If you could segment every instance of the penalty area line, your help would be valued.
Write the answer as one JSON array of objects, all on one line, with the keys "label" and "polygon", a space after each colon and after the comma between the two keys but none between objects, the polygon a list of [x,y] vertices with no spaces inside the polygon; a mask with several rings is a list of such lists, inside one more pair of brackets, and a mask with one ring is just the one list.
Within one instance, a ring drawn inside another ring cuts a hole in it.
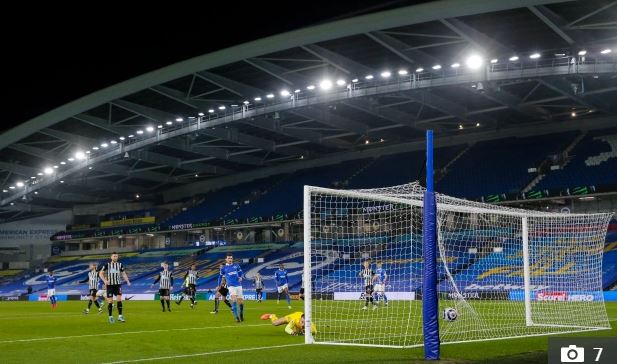
[{"label": "penalty area line", "polygon": [[[54,340],[73,339],[92,337],[138,334],[149,333],[166,332],[181,331],[202,330],[245,327],[266,326],[272,326],[269,324],[254,324],[252,325],[241,325],[219,326],[211,326],[187,328],[167,329],[133,331],[119,332],[107,333],[91,334],[67,336],[47,337],[39,338],[21,339],[0,341],[0,344],[6,344],[27,342],[46,341]],[[123,324],[115,324],[118,325],[125,325]]]},{"label": "penalty area line", "polygon": [[299,344],[291,344],[270,346],[238,349],[232,349],[219,351],[198,353],[192,354],[188,354],[168,356],[154,357],[137,359],[129,360],[125,360],[110,362],[106,362],[102,364],[113,364],[130,363],[152,361],[174,359],[213,355],[230,353],[262,350],[282,348],[298,346],[306,345],[303,343]]}]

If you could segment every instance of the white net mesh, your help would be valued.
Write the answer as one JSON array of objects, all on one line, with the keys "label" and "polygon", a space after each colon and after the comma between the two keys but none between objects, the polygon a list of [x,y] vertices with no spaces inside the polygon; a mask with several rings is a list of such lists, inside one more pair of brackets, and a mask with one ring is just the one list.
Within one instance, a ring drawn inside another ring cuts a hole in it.
[{"label": "white net mesh", "polygon": [[[438,246],[439,251],[438,280],[441,312],[447,307],[456,309],[457,317],[454,321],[440,320],[440,338],[442,342],[483,340],[603,328],[609,327],[601,290],[601,265],[604,240],[610,214],[572,215],[528,211],[472,202],[437,194]],[[311,283],[311,297],[307,297],[307,309],[318,332],[313,336],[314,342],[359,345],[408,347],[422,344],[422,254],[423,188],[416,183],[392,187],[343,191],[310,187],[305,198],[310,220],[306,236],[310,233]],[[369,271],[368,279],[363,264],[367,260]],[[528,256],[523,253],[526,244]],[[525,255],[529,264],[525,268]]]}]

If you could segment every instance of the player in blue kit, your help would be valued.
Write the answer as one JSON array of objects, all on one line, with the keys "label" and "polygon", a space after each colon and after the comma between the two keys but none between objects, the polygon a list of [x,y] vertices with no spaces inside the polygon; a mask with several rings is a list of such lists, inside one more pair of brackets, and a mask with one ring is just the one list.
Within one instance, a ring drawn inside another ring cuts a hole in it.
[{"label": "player in blue kit", "polygon": [[55,295],[55,284],[57,280],[57,277],[53,276],[53,272],[52,270],[48,270],[48,275],[46,276],[47,290],[48,288],[47,296],[51,303],[53,309],[57,308],[57,301]]},{"label": "player in blue kit", "polygon": [[220,275],[224,277],[226,281],[232,301],[232,311],[238,323],[244,320],[243,313],[244,309],[243,298],[243,294],[241,282],[243,273],[239,265],[233,263],[233,254],[228,254],[225,261],[227,263],[221,268]]},{"label": "player in blue kit", "polygon": [[275,272],[274,277],[276,282],[278,294],[277,299],[277,304],[279,303],[281,294],[283,293],[286,294],[286,298],[289,310],[291,308],[291,304],[290,297],[288,289],[288,274],[284,267],[284,264],[279,264],[279,269]]},{"label": "player in blue kit", "polygon": [[375,298],[378,304],[381,297],[382,298],[386,307],[388,305],[388,301],[387,297],[385,293],[385,289],[388,277],[386,270],[382,267],[382,263],[377,263],[377,268],[375,272],[374,291]]}]

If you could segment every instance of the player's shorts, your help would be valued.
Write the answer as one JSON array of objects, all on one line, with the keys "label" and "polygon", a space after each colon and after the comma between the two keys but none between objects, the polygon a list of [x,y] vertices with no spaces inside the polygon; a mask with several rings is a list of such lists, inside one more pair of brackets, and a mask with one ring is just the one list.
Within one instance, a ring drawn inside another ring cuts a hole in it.
[{"label": "player's shorts", "polygon": [[90,289],[89,292],[89,296],[92,297],[97,295],[97,291],[99,290],[95,289]]},{"label": "player's shorts", "polygon": [[187,287],[189,291],[189,292],[193,293],[191,292],[196,292],[196,285],[194,284],[188,284],[188,287]]},{"label": "player's shorts", "polygon": [[113,298],[113,296],[115,296],[122,295],[121,286],[122,285],[108,285],[106,290],[106,294],[107,298]]},{"label": "player's shorts", "polygon": [[162,297],[166,297],[170,295],[170,290],[168,289],[159,289],[159,295]]},{"label": "player's shorts", "polygon": [[375,284],[374,287],[374,291],[377,292],[384,292],[385,290],[385,286],[382,284]]},{"label": "player's shorts", "polygon": [[366,285],[365,288],[365,293],[368,294],[372,294],[373,292],[373,285]]},{"label": "player's shorts", "polygon": [[229,289],[225,287],[220,287],[218,291],[223,297],[226,297],[228,295],[229,291]]},{"label": "player's shorts", "polygon": [[288,290],[288,284],[285,284],[281,286],[277,286],[278,293],[282,293],[284,290]]},{"label": "player's shorts", "polygon": [[229,293],[233,296],[234,295],[238,297],[243,298],[243,291],[242,286],[229,286],[228,289],[229,289]]},{"label": "player's shorts", "polygon": [[47,294],[48,297],[56,295],[55,294],[55,289],[48,289]]},{"label": "player's shorts", "polygon": [[106,295],[106,289],[99,289],[98,291],[97,289],[96,296],[99,297],[105,297]]},{"label": "player's shorts", "polygon": [[257,288],[256,291],[257,293],[261,293],[263,289],[261,288]]}]

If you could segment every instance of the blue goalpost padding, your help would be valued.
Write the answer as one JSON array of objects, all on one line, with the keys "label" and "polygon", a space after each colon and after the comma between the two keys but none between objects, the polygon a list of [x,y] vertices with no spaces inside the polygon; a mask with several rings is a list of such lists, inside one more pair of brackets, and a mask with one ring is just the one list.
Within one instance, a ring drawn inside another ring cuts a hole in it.
[{"label": "blue goalpost padding", "polygon": [[437,261],[436,256],[437,244],[436,203],[434,190],[433,171],[433,130],[427,130],[426,135],[426,144],[427,148],[426,161],[426,191],[424,194],[423,223],[423,284],[422,294],[423,316],[424,354],[426,360],[438,360],[440,356],[440,350],[438,316],[437,272]]}]

